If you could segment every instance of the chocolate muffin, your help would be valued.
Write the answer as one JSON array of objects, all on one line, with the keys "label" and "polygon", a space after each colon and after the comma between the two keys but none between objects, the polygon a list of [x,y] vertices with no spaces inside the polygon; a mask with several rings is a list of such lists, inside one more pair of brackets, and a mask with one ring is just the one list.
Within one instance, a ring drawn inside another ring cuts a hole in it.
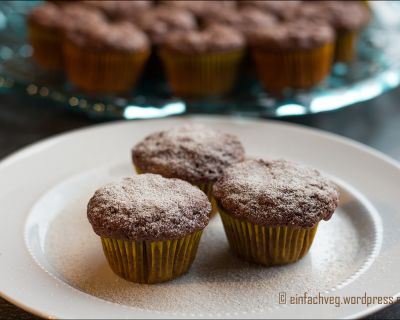
[{"label": "chocolate muffin", "polygon": [[162,63],[158,54],[157,53],[158,48],[165,39],[168,34],[176,32],[185,32],[189,30],[197,29],[197,22],[194,16],[190,11],[176,7],[161,5],[143,13],[130,21],[136,25],[146,33],[150,39],[153,47],[152,54],[146,67],[145,76],[149,81],[159,80],[160,76],[164,78]]},{"label": "chocolate muffin", "polygon": [[241,17],[237,9],[235,8],[227,8],[224,10],[209,10],[206,15],[202,16],[202,17],[201,21],[203,25],[208,26],[214,24],[218,24],[227,26],[234,27],[240,24],[241,22]]},{"label": "chocolate muffin", "polygon": [[100,25],[91,25],[84,28],[68,31],[65,38],[64,49],[66,68],[66,72],[69,80],[78,87],[88,92],[103,93],[114,93],[125,92],[132,89],[136,83],[148,58],[150,51],[150,47],[148,39],[145,34],[130,23],[125,21],[117,23],[104,23]]},{"label": "chocolate muffin", "polygon": [[322,21],[306,20],[297,20],[284,23],[278,24],[273,28],[266,28],[255,31],[249,35],[249,42],[255,62],[258,67],[259,77],[265,89],[275,93],[281,93],[286,89],[308,89],[318,84],[329,74],[333,59],[334,45],[334,31],[328,24]]},{"label": "chocolate muffin", "polygon": [[27,21],[28,25],[29,40],[33,48],[33,60],[41,66],[49,70],[58,71],[62,70],[64,62],[62,47],[63,38],[65,31],[94,24],[96,25],[105,22],[105,18],[100,12],[83,7],[76,4],[67,4],[60,6],[50,3],[45,4],[34,8],[28,15]]},{"label": "chocolate muffin", "polygon": [[70,31],[88,28],[94,28],[97,26],[107,23],[107,19],[102,12],[94,8],[83,6],[78,3],[69,3],[61,6],[62,21],[63,23],[62,28],[63,33]]},{"label": "chocolate muffin", "polygon": [[321,21],[315,21],[297,20],[278,24],[272,29],[265,29],[254,31],[251,35],[250,40],[250,44],[254,46],[268,50],[305,50],[312,48],[319,47],[331,42],[334,37],[334,33],[331,27],[327,24]]},{"label": "chocolate muffin", "polygon": [[102,11],[109,19],[117,21],[124,20],[130,20],[140,15],[147,10],[152,7],[152,1],[144,0],[136,0],[132,1],[128,0],[89,0],[85,1],[81,1],[82,4],[92,7],[94,7]]},{"label": "chocolate muffin", "polygon": [[286,20],[291,19],[296,17],[296,12],[298,8],[302,5],[303,1],[292,0],[288,1],[276,0],[270,0],[266,1],[260,0],[244,0],[238,2],[240,7],[252,7],[265,12],[273,15],[282,20]]},{"label": "chocolate muffin", "polygon": [[[278,22],[276,17],[270,14],[250,6],[245,6],[239,9],[235,8],[227,8],[223,10],[210,10],[210,12],[201,19],[201,25],[208,27],[214,25],[224,25],[233,28],[242,34],[248,43],[249,36],[256,30],[265,29],[271,29]],[[248,78],[247,81],[253,81],[257,76],[256,68],[253,60],[248,50],[246,50],[241,67],[241,78]]]},{"label": "chocolate muffin", "polygon": [[244,160],[244,148],[236,136],[222,132],[200,124],[187,124],[164,131],[156,132],[148,136],[134,147],[132,151],[132,159],[138,173],[156,173],[168,178],[178,178],[187,181],[203,190],[213,203],[211,191],[213,184],[228,166]]},{"label": "chocolate muffin", "polygon": [[118,275],[129,281],[144,283],[157,283],[173,279],[188,271],[195,257],[202,231],[208,225],[211,206],[205,194],[187,182],[177,179],[166,179],[159,175],[149,174],[143,174],[129,178],[125,178],[98,189],[88,203],[87,216],[95,233],[101,237],[104,253],[113,271]]},{"label": "chocolate muffin", "polygon": [[162,5],[166,5],[183,9],[188,10],[194,14],[199,18],[204,17],[212,11],[223,11],[227,9],[236,8],[236,1],[218,1],[196,0],[167,0],[165,1],[161,1]]},{"label": "chocolate muffin", "polygon": [[367,23],[370,17],[369,13],[366,7],[362,3],[361,1],[347,1],[343,2],[337,1],[322,1],[318,4],[323,7],[328,15],[330,21],[336,30],[348,30],[357,31],[364,27]]},{"label": "chocolate muffin", "polygon": [[350,62],[355,56],[359,33],[367,24],[370,18],[370,14],[368,8],[360,1],[306,1],[298,8],[296,16],[292,19],[303,19],[324,21],[329,24],[334,28],[336,35],[334,60],[341,62]]},{"label": "chocolate muffin", "polygon": [[214,10],[209,12],[207,16],[204,16],[202,20],[202,24],[206,26],[215,25],[222,25],[231,27],[236,29],[241,32],[247,38],[248,35],[258,29],[269,28],[273,27],[277,23],[277,19],[272,15],[249,6],[250,7],[244,7],[240,9],[228,8],[218,11]]},{"label": "chocolate muffin", "polygon": [[197,23],[193,14],[186,10],[179,8],[167,6],[159,6],[151,10],[149,10],[132,20],[133,23],[146,32],[154,45],[160,45],[168,34],[179,31],[185,31],[197,29]]},{"label": "chocolate muffin", "polygon": [[28,15],[27,20],[29,37],[29,41],[33,48],[33,60],[39,65],[47,69],[56,71],[62,69],[63,61],[60,36],[61,35],[60,30],[62,26],[62,16],[59,7],[51,3],[45,3],[44,5],[34,8]]},{"label": "chocolate muffin", "polygon": [[245,44],[245,40],[240,32],[232,28],[217,25],[219,26],[212,26],[200,31],[193,30],[182,33],[171,34],[167,36],[160,50],[160,55],[163,62],[167,78],[173,93],[178,96],[186,98],[193,98],[191,97],[203,98],[224,95],[230,92],[235,84],[239,67],[244,54]]},{"label": "chocolate muffin", "polygon": [[299,15],[307,18],[324,19],[329,22],[336,32],[335,55],[335,61],[344,62],[349,62],[354,58],[359,35],[362,29],[367,25],[370,18],[370,14],[368,8],[360,1],[321,1],[314,4],[308,3],[302,9]]},{"label": "chocolate muffin", "polygon": [[55,28],[59,27],[61,23],[60,19],[59,19],[61,15],[59,7],[51,3],[46,3],[44,4],[36,7],[32,9],[29,13],[27,18],[28,22],[41,23],[41,25],[49,27],[55,27]]},{"label": "chocolate muffin", "polygon": [[244,38],[235,29],[219,25],[214,25],[203,30],[195,30],[183,33],[175,33],[168,36],[165,41],[164,48],[166,48],[182,54],[195,54],[212,53],[229,52],[233,50],[241,50],[245,44]]},{"label": "chocolate muffin", "polygon": [[339,194],[336,186],[316,170],[284,160],[247,160],[227,168],[224,173],[213,186],[213,194],[218,204],[220,213],[231,249],[239,256],[248,261],[268,265],[284,264],[294,262],[301,258],[308,252],[320,221],[330,219],[338,204]]}]

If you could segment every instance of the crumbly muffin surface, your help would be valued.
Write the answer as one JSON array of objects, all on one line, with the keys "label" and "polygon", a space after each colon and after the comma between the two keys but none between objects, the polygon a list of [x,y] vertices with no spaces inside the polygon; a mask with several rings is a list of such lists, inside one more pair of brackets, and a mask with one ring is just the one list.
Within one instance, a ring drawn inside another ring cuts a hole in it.
[{"label": "crumbly muffin surface", "polygon": [[316,170],[284,160],[247,160],[241,163],[236,164],[227,169],[222,177],[214,184],[213,193],[222,208],[236,218],[260,225],[272,226],[313,227],[321,220],[329,220],[338,205],[339,194],[335,185]]},{"label": "crumbly muffin surface", "polygon": [[206,195],[199,189],[184,181],[177,179],[168,179],[152,174],[143,174],[132,177],[125,178],[98,189],[88,203],[87,215],[95,233],[102,237],[126,240],[163,240],[178,239],[204,228],[208,224],[211,207]]},{"label": "crumbly muffin surface", "polygon": [[175,127],[169,130],[157,132],[150,135],[136,145],[132,151],[132,156],[135,166],[144,172],[156,173],[166,177],[179,178],[195,184],[215,181],[222,173],[225,168],[244,159],[244,148],[236,136],[222,132],[200,124],[186,124],[186,125]]}]

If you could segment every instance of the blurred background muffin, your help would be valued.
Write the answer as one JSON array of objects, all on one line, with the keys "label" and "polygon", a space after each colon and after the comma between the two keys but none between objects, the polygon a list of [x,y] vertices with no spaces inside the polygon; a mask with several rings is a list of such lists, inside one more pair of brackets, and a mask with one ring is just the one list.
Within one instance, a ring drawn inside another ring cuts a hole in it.
[{"label": "blurred background muffin", "polygon": [[33,48],[33,55],[32,57],[36,63],[50,70],[61,70],[63,64],[61,40],[62,34],[62,14],[59,7],[51,3],[47,3],[42,6],[34,8],[30,13],[27,20],[29,36],[29,40]]},{"label": "blurred background muffin", "polygon": [[[203,15],[199,21],[203,27],[209,27],[215,25],[220,25],[227,26],[236,30],[242,34],[246,41],[246,46],[248,47],[249,36],[256,30],[262,30],[272,28],[278,21],[275,16],[251,6],[245,6],[241,8],[231,7],[224,8],[224,10],[209,10],[206,15]],[[242,61],[241,76],[246,81],[250,81],[256,77],[256,70],[249,50],[246,50],[244,57]]]},{"label": "blurred background muffin", "polygon": [[152,44],[152,52],[145,73],[146,78],[151,80],[163,78],[163,69],[162,64],[157,53],[158,48],[165,40],[169,34],[177,32],[183,32],[197,29],[198,27],[195,16],[189,11],[183,8],[171,6],[161,5],[152,9],[142,13],[142,14],[130,20],[133,24],[137,26],[147,34]]},{"label": "blurred background muffin", "polygon": [[287,22],[277,25],[273,28],[265,29],[252,33],[249,40],[255,61],[258,68],[259,77],[265,89],[272,92],[279,93],[288,88],[297,89],[308,89],[318,84],[329,74],[333,59],[334,47],[334,33],[332,28],[327,24],[323,22],[302,20]]},{"label": "blurred background muffin", "polygon": [[[71,34],[73,29],[81,29],[80,34],[92,35],[98,27],[99,43],[106,42],[115,36],[116,31],[100,32],[106,23],[117,24],[122,21],[127,21],[137,28],[135,33],[125,33],[127,43],[142,43],[142,32],[147,35],[152,54],[137,64],[142,66],[146,60],[145,81],[167,81],[173,95],[185,98],[221,97],[232,91],[239,74],[243,88],[251,88],[257,80],[255,70],[258,65],[259,79],[264,89],[274,96],[283,94],[286,89],[311,89],[329,75],[334,62],[350,63],[356,53],[359,34],[369,21],[370,13],[366,5],[361,1],[187,1],[85,1],[56,1],[57,5],[49,2],[34,9],[28,19],[30,38],[34,51],[33,59],[40,65],[48,69],[62,71],[65,58],[61,49],[65,32]],[[108,73],[109,80],[101,80],[105,84],[89,85],[82,83],[83,75],[71,75],[71,57],[69,57],[67,74],[70,81],[82,89],[105,93],[128,91],[134,88],[136,80],[122,80],[130,78],[122,72],[119,80],[115,81],[116,76]],[[85,60],[105,60],[93,54]],[[138,78],[141,71],[132,73],[131,78]],[[68,48],[73,41],[68,37]],[[126,82],[122,87],[118,82]],[[115,73],[122,69],[115,69]]]},{"label": "blurred background muffin", "polygon": [[33,57],[34,61],[44,68],[55,71],[60,71],[63,67],[63,61],[62,44],[65,32],[73,29],[90,27],[90,25],[96,25],[105,22],[105,17],[99,12],[95,10],[91,10],[82,6],[73,4],[62,6],[58,6],[51,3],[46,3],[42,6],[35,7],[29,14],[27,22],[28,26],[29,40],[33,48]]},{"label": "blurred background muffin", "polygon": [[212,26],[202,30],[170,34],[163,43],[160,53],[164,65],[167,78],[172,91],[175,95],[183,97],[196,97],[219,96],[227,94],[234,86],[242,59],[244,55],[245,43],[244,37],[235,29],[223,26]]},{"label": "blurred background muffin", "polygon": [[248,6],[239,9],[233,8],[227,8],[223,10],[210,10],[207,15],[202,17],[201,22],[201,26],[208,27],[212,25],[221,25],[228,26],[235,29],[239,31],[247,38],[248,35],[256,30],[270,28],[277,23],[277,19],[274,15],[261,11],[256,8]]},{"label": "blurred background muffin", "polygon": [[370,13],[365,4],[360,1],[344,1],[340,2],[336,1],[306,1],[297,9],[297,19],[304,19],[321,20],[330,24],[335,29],[335,49],[334,60],[338,62],[350,62],[354,57],[356,53],[356,48],[361,30],[366,26],[370,18]]},{"label": "blurred background muffin", "polygon": [[237,5],[236,1],[229,1],[224,0],[218,1],[196,0],[165,0],[160,2],[161,4],[180,8],[185,9],[191,12],[198,18],[200,18],[206,15],[211,11],[222,11],[231,8],[235,8]]},{"label": "blurred background muffin", "polygon": [[335,1],[325,1],[321,4],[323,7],[325,12],[327,12],[329,21],[335,30],[336,31],[335,54],[335,61],[344,62],[349,62],[354,58],[359,35],[361,31],[367,24],[370,18],[370,14],[367,7],[361,1],[346,1],[342,3],[339,3]]},{"label": "blurred background muffin", "polygon": [[67,32],[63,49],[65,57],[66,71],[67,75],[71,82],[83,90],[89,92],[114,93],[125,92],[133,88],[139,78],[150,53],[150,45],[147,36],[141,31],[128,22],[118,22],[114,23],[106,23],[94,25],[90,28],[74,30]]},{"label": "blurred background muffin", "polygon": [[296,12],[301,5],[302,5],[303,1],[291,0],[290,1],[272,0],[265,1],[261,0],[243,0],[238,2],[239,6],[244,7],[252,7],[265,12],[273,15],[282,20],[286,20],[296,17]]},{"label": "blurred background muffin", "polygon": [[114,20],[130,20],[134,18],[139,16],[148,9],[152,7],[153,3],[152,1],[143,0],[127,1],[98,0],[87,0],[82,2],[81,0],[82,4],[101,10],[109,19]]},{"label": "blurred background muffin", "polygon": [[131,20],[136,25],[145,32],[146,32],[152,42],[153,46],[157,46],[161,44],[169,34],[180,31],[188,31],[197,29],[197,23],[193,14],[189,11],[184,9],[167,6],[159,6],[157,7],[142,13],[141,15]]}]

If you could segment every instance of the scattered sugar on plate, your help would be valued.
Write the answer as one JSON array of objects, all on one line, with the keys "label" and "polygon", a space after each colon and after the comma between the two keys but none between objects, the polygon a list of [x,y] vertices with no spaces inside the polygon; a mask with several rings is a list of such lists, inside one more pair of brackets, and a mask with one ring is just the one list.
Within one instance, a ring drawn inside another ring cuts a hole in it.
[{"label": "scattered sugar on plate", "polygon": [[255,312],[278,306],[278,292],[286,292],[288,296],[302,295],[306,291],[311,294],[329,290],[346,280],[359,270],[368,256],[371,245],[370,241],[359,241],[364,238],[368,240],[367,232],[355,226],[357,219],[351,203],[339,207],[329,222],[321,221],[312,249],[302,260],[294,264],[279,267],[267,268],[246,263],[238,259],[230,252],[224,231],[219,217],[214,218],[204,232],[196,259],[189,273],[173,281],[161,284],[149,285],[130,283],[113,274],[107,263],[102,251],[100,239],[92,230],[86,216],[86,204],[91,195],[87,194],[78,199],[73,199],[59,212],[49,228],[46,240],[45,255],[58,277],[70,285],[93,296],[116,303],[147,310],[155,310],[168,313],[213,314],[224,314],[228,312]]}]

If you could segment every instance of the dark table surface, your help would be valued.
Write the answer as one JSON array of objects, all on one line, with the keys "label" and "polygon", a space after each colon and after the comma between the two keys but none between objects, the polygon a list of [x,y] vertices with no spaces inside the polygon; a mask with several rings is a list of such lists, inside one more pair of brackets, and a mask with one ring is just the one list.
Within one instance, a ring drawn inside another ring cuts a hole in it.
[{"label": "dark table surface", "polygon": [[[400,88],[369,102],[363,103],[344,109],[335,112],[282,119],[283,120],[325,130],[342,135],[361,142],[381,151],[397,160],[400,160]],[[17,150],[31,143],[55,134],[76,128],[93,125],[95,122],[81,114],[72,113],[62,108],[54,106],[39,100],[33,100],[21,94],[0,94],[0,159]],[[0,319],[30,319],[35,317],[0,298]],[[370,316],[369,319],[400,319],[400,305],[388,306],[381,311]]]}]

